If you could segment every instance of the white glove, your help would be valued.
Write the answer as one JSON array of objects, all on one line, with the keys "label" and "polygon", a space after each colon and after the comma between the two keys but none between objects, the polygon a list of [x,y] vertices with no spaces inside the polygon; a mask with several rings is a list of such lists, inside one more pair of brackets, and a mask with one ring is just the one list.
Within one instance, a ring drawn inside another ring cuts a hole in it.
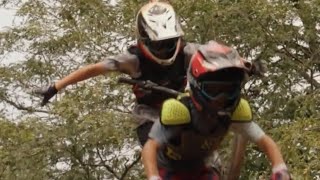
[{"label": "white glove", "polygon": [[291,178],[287,168],[285,164],[280,164],[272,168],[272,175],[270,179],[273,180],[290,180]]},{"label": "white glove", "polygon": [[161,180],[163,179],[159,176],[152,176],[147,180]]}]

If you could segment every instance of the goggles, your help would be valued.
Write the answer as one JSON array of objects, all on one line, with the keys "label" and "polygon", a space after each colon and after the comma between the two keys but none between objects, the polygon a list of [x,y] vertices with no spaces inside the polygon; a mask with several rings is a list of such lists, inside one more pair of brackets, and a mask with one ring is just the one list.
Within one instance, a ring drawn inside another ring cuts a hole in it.
[{"label": "goggles", "polygon": [[177,45],[178,39],[179,38],[173,38],[164,40],[157,41],[145,40],[144,42],[145,44],[152,53],[156,56],[160,58],[168,58],[172,56],[172,55],[175,51]]},{"label": "goggles", "polygon": [[201,95],[207,100],[210,102],[216,102],[220,104],[224,102],[226,102],[226,103],[234,100],[238,98],[236,97],[239,97],[241,89],[241,83],[227,82],[221,82],[215,81],[217,82],[208,81],[204,81],[199,84],[200,90]]}]

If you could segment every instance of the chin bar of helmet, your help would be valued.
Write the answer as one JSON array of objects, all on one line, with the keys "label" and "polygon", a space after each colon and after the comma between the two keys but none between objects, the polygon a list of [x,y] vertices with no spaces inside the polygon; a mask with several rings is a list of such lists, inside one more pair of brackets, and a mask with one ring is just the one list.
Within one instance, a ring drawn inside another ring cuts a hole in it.
[{"label": "chin bar of helmet", "polygon": [[164,87],[152,82],[153,81],[148,81],[138,80],[130,79],[121,77],[121,78],[118,79],[119,84],[120,83],[124,83],[133,85],[137,85],[139,87],[147,90],[151,90],[159,92],[163,92],[176,97],[180,95],[181,93],[178,91],[168,88]]}]

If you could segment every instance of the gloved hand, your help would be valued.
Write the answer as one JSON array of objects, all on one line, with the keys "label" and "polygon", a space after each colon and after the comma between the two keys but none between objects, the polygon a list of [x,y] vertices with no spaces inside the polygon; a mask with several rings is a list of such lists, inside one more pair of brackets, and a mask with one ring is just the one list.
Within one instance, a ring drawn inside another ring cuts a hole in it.
[{"label": "gloved hand", "polygon": [[285,164],[282,164],[278,165],[279,166],[273,168],[272,171],[272,175],[270,179],[273,180],[291,180],[290,174],[289,173]]},{"label": "gloved hand", "polygon": [[162,178],[158,176],[152,176],[147,180],[162,180]]},{"label": "gloved hand", "polygon": [[50,86],[35,90],[34,93],[38,94],[39,95],[43,96],[43,100],[42,101],[41,106],[43,106],[48,103],[51,98],[55,95],[56,95],[58,91],[55,86],[55,84],[51,85]]},{"label": "gloved hand", "polygon": [[251,72],[250,70],[250,75],[256,75],[261,77],[265,76],[264,75],[267,71],[268,70],[266,61],[262,60],[256,60],[258,61],[253,61],[252,63]]}]

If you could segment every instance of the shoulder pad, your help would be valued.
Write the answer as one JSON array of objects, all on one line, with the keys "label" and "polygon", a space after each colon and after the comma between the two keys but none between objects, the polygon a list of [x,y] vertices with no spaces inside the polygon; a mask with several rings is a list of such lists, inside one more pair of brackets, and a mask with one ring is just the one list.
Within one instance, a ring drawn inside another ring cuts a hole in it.
[{"label": "shoulder pad", "polygon": [[190,113],[188,109],[184,104],[179,101],[175,99],[169,99],[165,101],[164,102],[162,106],[160,117],[160,122],[165,125],[180,125],[189,123],[191,120]]},{"label": "shoulder pad", "polygon": [[241,97],[240,101],[232,115],[231,119],[235,122],[248,122],[252,120],[252,113],[251,108],[247,100],[246,100],[242,98]]}]

